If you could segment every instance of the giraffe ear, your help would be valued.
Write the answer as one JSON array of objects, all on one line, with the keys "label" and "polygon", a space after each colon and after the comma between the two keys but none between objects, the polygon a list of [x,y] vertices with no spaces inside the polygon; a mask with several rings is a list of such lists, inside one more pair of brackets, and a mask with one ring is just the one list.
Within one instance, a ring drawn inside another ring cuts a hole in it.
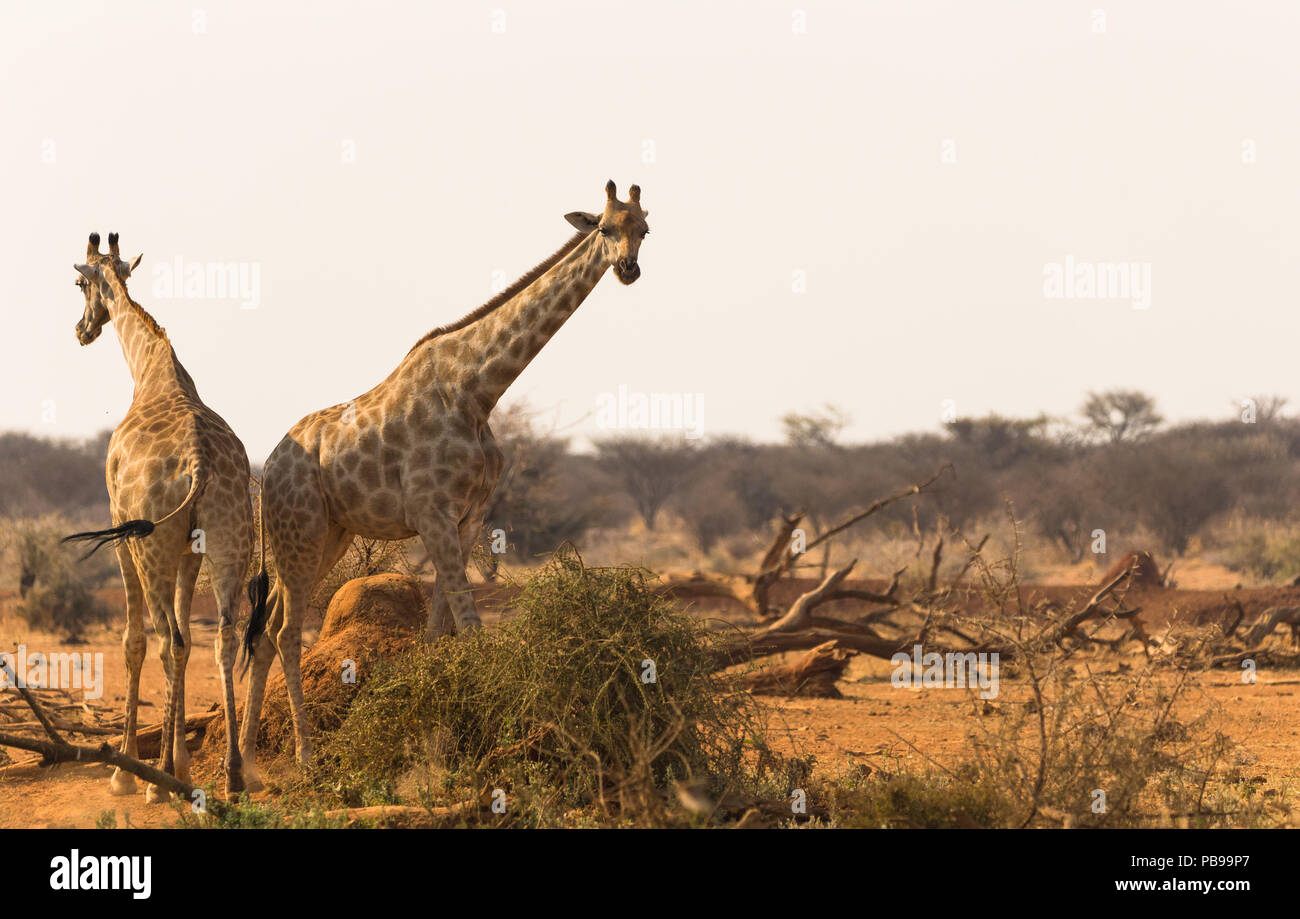
[{"label": "giraffe ear", "polygon": [[128,274],[133,274],[140,264],[144,255],[141,253],[136,256],[130,263],[128,269]]},{"label": "giraffe ear", "polygon": [[599,217],[591,213],[578,211],[569,213],[565,215],[565,220],[579,230],[588,233],[596,229],[599,223]]},{"label": "giraffe ear", "polygon": [[84,264],[77,264],[73,267],[88,280],[94,281],[99,279],[99,273],[98,269],[92,266]]}]

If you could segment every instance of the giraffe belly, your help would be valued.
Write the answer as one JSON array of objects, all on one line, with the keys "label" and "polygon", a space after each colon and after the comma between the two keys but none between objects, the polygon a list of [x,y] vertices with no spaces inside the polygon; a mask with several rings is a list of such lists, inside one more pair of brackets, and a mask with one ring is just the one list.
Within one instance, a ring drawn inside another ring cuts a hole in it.
[{"label": "giraffe belly", "polygon": [[359,497],[344,504],[326,496],[330,520],[353,534],[364,538],[385,539],[404,539],[418,535],[406,523],[400,496],[388,491],[377,490],[368,494],[364,491],[360,492]]}]

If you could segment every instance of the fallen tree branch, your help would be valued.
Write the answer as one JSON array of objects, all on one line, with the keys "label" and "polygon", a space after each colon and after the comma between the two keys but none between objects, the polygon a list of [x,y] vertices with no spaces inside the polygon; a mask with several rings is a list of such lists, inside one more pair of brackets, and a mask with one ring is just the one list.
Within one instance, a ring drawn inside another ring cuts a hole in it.
[{"label": "fallen tree branch", "polygon": [[17,685],[16,688],[33,712],[38,721],[52,741],[56,743],[66,743],[54,726],[52,721],[47,715],[31,691],[24,686]]},{"label": "fallen tree branch", "polygon": [[[55,720],[54,723],[56,728],[67,733],[72,733],[90,736],[111,736],[120,734],[116,729],[89,725],[81,725],[70,723],[60,720]],[[43,727],[39,721],[29,721],[21,722],[4,723],[4,727],[10,729],[20,729],[36,727]]]},{"label": "fallen tree branch", "polygon": [[[782,632],[770,628],[745,635],[716,647],[712,653],[716,666],[721,668],[754,658],[796,650],[805,650],[832,640],[838,641],[843,647],[886,660],[899,653],[911,654],[915,645],[920,644],[925,654],[996,654],[1003,660],[1013,659],[1025,647],[1040,646],[1057,642],[1073,634],[1083,622],[1095,615],[1101,602],[1112,593],[1128,572],[1101,587],[1079,611],[1058,622],[1047,624],[1030,642],[1020,643],[982,641],[963,646],[930,644],[927,636],[932,629],[958,633],[945,623],[934,621],[934,608],[916,606],[926,618],[913,637],[889,638],[816,626]],[[1139,608],[1107,614],[1119,619],[1131,618],[1141,612]]]},{"label": "fallen tree branch", "polygon": [[783,617],[759,630],[755,634],[756,638],[770,633],[795,631],[806,626],[813,610],[818,606],[830,599],[828,595],[835,591],[856,566],[856,559],[829,575],[815,588],[802,594],[791,606],[789,610]]},{"label": "fallen tree branch", "polygon": [[929,478],[891,496],[878,500],[863,510],[850,516],[839,524],[829,529],[804,546],[806,552],[859,522],[900,500],[919,494],[940,478],[944,472],[952,469],[951,464],[946,464]]},{"label": "fallen tree branch", "polygon": [[1258,647],[1252,649],[1226,654],[1211,658],[1209,665],[1212,668],[1240,665],[1245,659],[1253,659],[1257,665],[1264,666],[1270,665],[1287,666],[1295,666],[1300,663],[1300,655],[1281,652],[1275,649]]},{"label": "fallen tree branch", "polygon": [[933,551],[931,566],[927,584],[927,593],[933,595],[936,591],[938,574],[942,558],[942,553],[944,542],[942,534],[940,534]]},{"label": "fallen tree branch", "polygon": [[1290,606],[1274,606],[1265,610],[1246,633],[1242,636],[1242,640],[1246,645],[1257,646],[1280,625],[1285,623],[1291,626],[1293,642],[1300,633],[1300,607]]},{"label": "fallen tree branch", "polygon": [[[161,755],[161,741],[163,724],[159,722],[137,732],[137,756],[141,758],[151,758]],[[188,716],[185,723],[185,732],[187,736],[192,732],[201,730],[206,731],[207,726],[215,719],[222,717],[224,713],[220,710]],[[114,731],[115,737],[109,742],[120,749],[125,738],[120,731]]]},{"label": "fallen tree branch", "polygon": [[820,627],[813,627],[794,632],[777,632],[758,637],[743,636],[737,640],[719,646],[713,650],[712,655],[715,665],[721,668],[756,658],[789,651],[806,650],[829,641],[836,641],[842,646],[871,656],[889,659],[896,653],[910,647],[909,640],[888,639],[862,634],[847,633]]},{"label": "fallen tree branch", "polygon": [[[179,794],[187,801],[195,801],[196,788],[163,771],[117,751],[107,741],[96,747],[73,744],[62,738],[32,693],[22,687],[17,687],[37,718],[44,727],[49,739],[45,740],[0,732],[0,746],[12,747],[40,754],[42,767],[70,762],[83,763],[102,763],[117,767],[164,789]],[[226,809],[222,802],[214,800],[207,802],[208,809],[219,814]]]},{"label": "fallen tree branch", "polygon": [[[42,754],[41,766],[48,766],[63,763],[102,763],[119,768],[153,784],[180,795],[187,801],[194,801],[196,788],[162,771],[116,751],[106,742],[97,747],[77,745],[64,741],[56,742],[0,733],[0,746],[12,747]],[[218,813],[224,810],[224,805],[215,799],[207,802],[208,810]]]},{"label": "fallen tree branch", "polygon": [[827,698],[843,698],[835,684],[841,678],[855,651],[841,647],[839,639],[832,639],[814,647],[796,661],[772,666],[742,676],[739,681],[741,686],[756,694]]},{"label": "fallen tree branch", "polygon": [[[1130,574],[1130,570],[1126,568],[1097,590],[1081,609],[1060,622],[1050,623],[1041,630],[1036,639],[1039,644],[1055,643],[1074,634],[1082,623],[1095,615],[1102,601],[1114,591]],[[1115,614],[1115,618],[1131,618],[1139,613],[1141,609],[1134,609]]]}]

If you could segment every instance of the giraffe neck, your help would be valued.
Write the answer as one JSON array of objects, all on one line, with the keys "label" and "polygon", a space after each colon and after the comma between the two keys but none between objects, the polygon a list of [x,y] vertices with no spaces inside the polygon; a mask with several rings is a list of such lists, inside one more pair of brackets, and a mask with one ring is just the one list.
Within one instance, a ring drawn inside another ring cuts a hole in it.
[{"label": "giraffe neck", "polygon": [[465,328],[432,342],[435,354],[449,352],[453,354],[451,372],[438,374],[441,379],[454,379],[486,417],[507,389],[591,292],[610,264],[598,233],[593,232],[562,259],[513,298]]},{"label": "giraffe neck", "polygon": [[108,304],[109,315],[138,394],[141,390],[158,385],[173,384],[190,391],[194,390],[193,381],[178,360],[165,333],[139,305],[132,300],[116,270],[104,266],[102,270],[113,295]]}]

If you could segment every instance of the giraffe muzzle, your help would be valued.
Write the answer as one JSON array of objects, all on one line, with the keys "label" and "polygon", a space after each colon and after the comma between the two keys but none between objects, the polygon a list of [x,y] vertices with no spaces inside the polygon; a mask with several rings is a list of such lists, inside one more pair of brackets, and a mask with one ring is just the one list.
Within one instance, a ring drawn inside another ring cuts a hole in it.
[{"label": "giraffe muzzle", "polygon": [[638,264],[635,260],[619,259],[615,265],[615,273],[619,280],[625,285],[630,284],[638,279],[641,272]]},{"label": "giraffe muzzle", "polygon": [[87,330],[82,320],[78,322],[75,328],[75,332],[78,342],[83,346],[87,346],[97,339],[101,331],[101,327],[97,327],[90,331]]}]

